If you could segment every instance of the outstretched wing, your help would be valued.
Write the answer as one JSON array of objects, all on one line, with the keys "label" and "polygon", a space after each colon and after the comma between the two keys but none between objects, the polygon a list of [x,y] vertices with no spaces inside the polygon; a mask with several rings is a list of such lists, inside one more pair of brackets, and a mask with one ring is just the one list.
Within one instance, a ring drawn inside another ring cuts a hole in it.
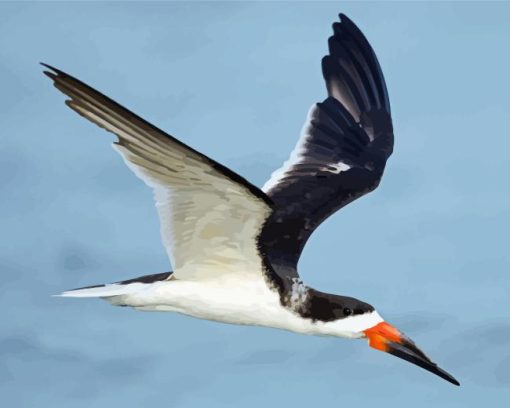
[{"label": "outstretched wing", "polygon": [[82,82],[55,68],[45,65],[53,72],[44,72],[53,80],[56,87],[71,98],[65,102],[76,112],[117,136],[118,140],[113,147],[120,153],[128,167],[141,179],[153,189],[160,220],[162,240],[174,269],[174,276],[179,279],[202,279],[215,278],[222,273],[263,273],[256,240],[263,223],[270,211],[270,201],[263,192],[232,171],[189,147],[144,120]]},{"label": "outstretched wing", "polygon": [[262,232],[260,240],[261,247],[275,269],[284,270],[286,275],[291,275],[296,266],[304,245],[311,234],[321,222],[342,207],[377,187],[381,179],[386,162],[393,150],[393,134],[389,100],[383,75],[374,51],[360,30],[345,15],[340,15],[341,22],[333,23],[334,35],[329,38],[329,54],[322,59],[322,69],[329,97],[311,108],[300,139],[289,160],[272,177],[262,188],[273,201],[275,207]]}]

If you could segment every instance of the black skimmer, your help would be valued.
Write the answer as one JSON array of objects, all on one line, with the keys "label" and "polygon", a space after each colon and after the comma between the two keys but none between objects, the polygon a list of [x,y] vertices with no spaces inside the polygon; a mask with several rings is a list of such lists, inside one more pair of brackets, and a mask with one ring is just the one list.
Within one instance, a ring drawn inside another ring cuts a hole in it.
[{"label": "black skimmer", "polygon": [[385,321],[371,305],[355,298],[324,293],[305,285],[298,275],[297,264],[305,243],[319,224],[342,207],[376,188],[381,180],[386,162],[393,149],[393,134],[389,100],[384,78],[374,51],[362,33],[350,19],[341,14],[340,21],[333,24],[334,33],[329,39],[329,53],[321,62],[328,95],[325,100],[312,106],[297,145],[290,157],[261,190],[231,170],[184,144],[75,78],[47,64],[45,73],[59,90],[68,96],[67,105],[81,115],[117,136],[114,146],[129,168],[153,190],[161,225],[162,240],[173,267],[173,272],[154,274],[115,283],[88,287],[64,292],[61,296],[102,298],[113,304],[148,311],[170,311],[221,322],[272,327],[305,334],[367,339],[370,346],[414,363],[454,384],[460,383],[429,359],[407,336]]}]

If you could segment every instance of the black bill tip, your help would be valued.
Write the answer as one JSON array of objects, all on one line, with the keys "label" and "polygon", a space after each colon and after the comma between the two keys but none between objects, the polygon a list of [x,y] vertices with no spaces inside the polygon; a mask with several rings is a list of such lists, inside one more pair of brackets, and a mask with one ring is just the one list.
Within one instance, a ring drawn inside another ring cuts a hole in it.
[{"label": "black bill tip", "polygon": [[433,362],[420,350],[416,347],[412,341],[406,341],[402,343],[389,342],[387,352],[414,364],[432,373],[457,386],[461,384],[451,375],[439,367]]}]

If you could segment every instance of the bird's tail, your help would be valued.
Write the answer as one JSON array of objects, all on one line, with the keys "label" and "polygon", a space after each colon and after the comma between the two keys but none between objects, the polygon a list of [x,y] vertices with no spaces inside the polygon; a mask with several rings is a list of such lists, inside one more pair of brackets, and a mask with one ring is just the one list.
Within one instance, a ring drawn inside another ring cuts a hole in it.
[{"label": "bird's tail", "polygon": [[98,285],[79,288],[67,291],[54,296],[84,298],[108,298],[112,297],[132,294],[140,291],[147,287],[147,285],[158,281],[163,281],[172,279],[172,272],[165,272],[162,273],[147,275],[132,279],[109,284]]},{"label": "bird's tail", "polygon": [[125,285],[116,283],[110,284],[93,286],[75,289],[63,292],[55,296],[67,297],[86,298],[102,298],[114,296],[124,295],[128,294],[133,293],[140,289],[140,284],[129,284]]}]

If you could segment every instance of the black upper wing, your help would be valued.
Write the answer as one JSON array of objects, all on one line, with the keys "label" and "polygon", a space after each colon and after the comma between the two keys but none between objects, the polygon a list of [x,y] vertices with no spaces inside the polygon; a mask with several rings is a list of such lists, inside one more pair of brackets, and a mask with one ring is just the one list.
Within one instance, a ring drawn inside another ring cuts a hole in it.
[{"label": "black upper wing", "polygon": [[384,78],[375,54],[365,37],[352,21],[340,14],[341,21],[333,24],[334,35],[329,38],[329,54],[322,59],[322,68],[329,96],[326,100],[312,107],[301,137],[289,160],[272,177],[264,186],[264,190],[274,203],[274,211],[266,223],[260,236],[260,247],[276,271],[288,277],[297,277],[296,266],[304,245],[311,234],[322,221],[342,207],[377,187],[382,176],[386,162],[393,149],[393,135],[389,101]]}]

